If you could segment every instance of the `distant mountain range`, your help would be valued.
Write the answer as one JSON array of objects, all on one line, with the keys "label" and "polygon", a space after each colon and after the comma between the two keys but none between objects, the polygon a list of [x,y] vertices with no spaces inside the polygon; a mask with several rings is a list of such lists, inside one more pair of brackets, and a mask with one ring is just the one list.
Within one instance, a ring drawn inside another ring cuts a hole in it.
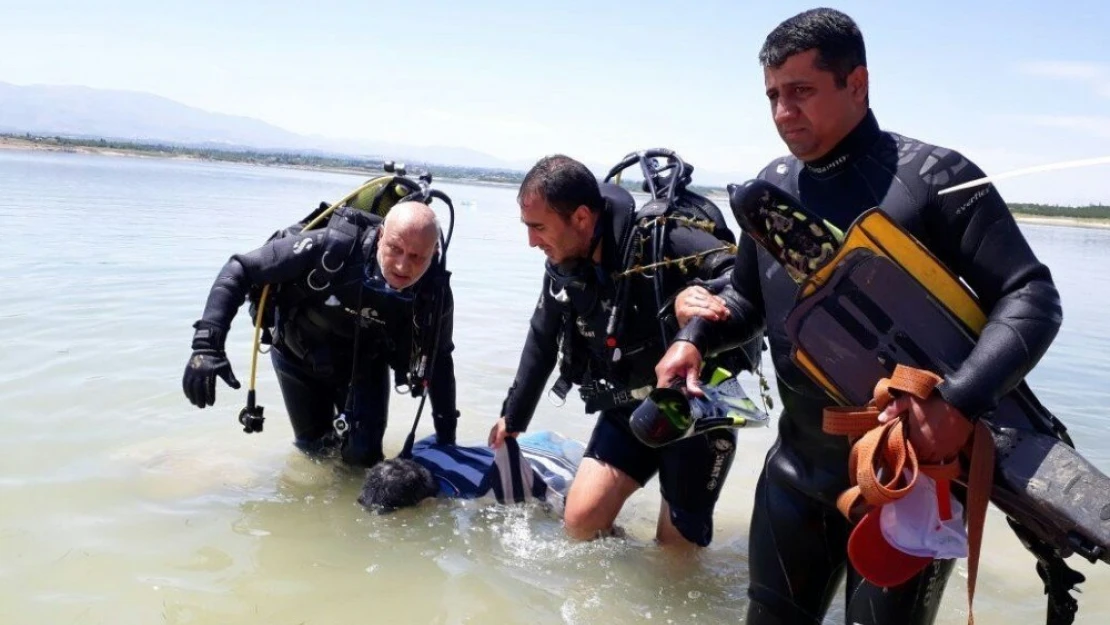
[{"label": "distant mountain range", "polygon": [[206,111],[149,93],[98,89],[80,86],[16,85],[0,82],[0,133],[24,133],[165,143],[208,148],[277,150],[326,155],[342,155],[426,162],[436,164],[519,170],[521,165],[474,150],[460,147],[403,145],[385,142],[362,142],[302,135],[256,119]]},{"label": "distant mountain range", "polygon": [[[532,166],[530,161],[513,161],[464,147],[408,145],[382,141],[363,141],[299,134],[254,118],[207,111],[150,93],[63,85],[18,85],[0,82],[0,133],[14,134],[57,135],[75,139],[104,139],[149,144],[160,143],[202,149],[270,151],[329,157],[351,157],[522,172]],[[696,185],[720,185],[733,180],[734,176],[697,167]],[[616,163],[585,162],[600,178]],[[626,178],[636,180],[642,178],[637,167],[627,171]]]}]

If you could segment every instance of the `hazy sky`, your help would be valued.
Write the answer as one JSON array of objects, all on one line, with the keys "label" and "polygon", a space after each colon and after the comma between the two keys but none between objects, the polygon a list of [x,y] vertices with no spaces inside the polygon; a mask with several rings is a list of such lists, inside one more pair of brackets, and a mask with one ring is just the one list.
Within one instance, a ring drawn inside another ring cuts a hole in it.
[{"label": "hazy sky", "polygon": [[[22,84],[70,84],[151,92],[206,110],[252,116],[300,133],[467,147],[523,163],[559,151],[593,162],[613,163],[630,150],[656,146],[672,147],[703,171],[721,172],[734,181],[749,178],[784,149],[773,129],[756,55],[765,35],[784,18],[816,5],[810,2],[673,1],[449,2],[283,1],[71,2],[0,0],[0,81]],[[1094,0],[1077,2],[936,0],[929,2],[838,2],[861,26],[867,43],[873,107],[881,125],[904,134],[962,150],[991,174],[1034,164],[1110,155],[1110,3]],[[1110,166],[1008,180],[999,185],[1009,201],[1110,202]]]}]

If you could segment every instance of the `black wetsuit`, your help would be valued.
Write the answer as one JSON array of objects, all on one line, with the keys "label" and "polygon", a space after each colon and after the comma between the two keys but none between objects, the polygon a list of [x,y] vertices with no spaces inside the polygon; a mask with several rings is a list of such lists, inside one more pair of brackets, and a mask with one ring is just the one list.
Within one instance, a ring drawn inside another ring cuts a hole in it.
[{"label": "black wetsuit", "polygon": [[[804,164],[794,157],[779,158],[759,175],[793,194],[807,207],[844,231],[864,211],[877,205],[922,242],[973,289],[990,317],[974,350],[961,367],[937,388],[943,397],[974,421],[988,411],[1034,367],[1054,338],[1062,319],[1060,302],[1048,268],[1035,257],[998,192],[989,184],[938,197],[939,190],[984,176],[982,171],[959,153],[881,130],[871,112],[837,147],[819,161]],[[823,390],[792,362],[784,322],[795,301],[797,286],[767,252],[743,235],[731,285],[721,293],[733,313],[728,321],[714,324],[694,319],[677,338],[693,342],[704,353],[725,338],[733,340],[763,329],[767,332],[783,405],[778,438],[768,454],[757,488],[750,537],[750,605],[747,623],[820,623],[846,565],[846,541],[852,528],[836,509],[835,496],[848,487],[847,439],[822,433],[822,409],[831,404]],[[933,619],[953,561],[937,561],[904,586],[885,591],[862,581],[848,566],[847,623],[930,623]]]},{"label": "black wetsuit", "polygon": [[[572,279],[561,280],[548,269],[513,384],[501,409],[509,432],[525,432],[557,361],[560,337],[572,343],[570,368],[583,367],[573,376],[575,384],[585,384],[587,409],[592,411],[588,389],[602,378],[618,392],[655,387],[654,367],[667,347],[662,335],[657,312],[660,308],[652,280],[636,273],[630,280],[623,330],[617,337],[622,358],[613,364],[610,349],[605,345],[607,325],[614,302],[615,284],[610,277],[624,268],[619,250],[635,204],[630,194],[617,186],[606,184],[601,186],[607,205],[600,218],[602,259],[600,265],[584,262],[582,272]],[[620,405],[603,408],[584,454],[617,468],[642,485],[659,471],[661,492],[671,509],[671,520],[688,541],[705,546],[711,541],[713,509],[735,453],[735,431],[722,429],[658,449],[646,447],[632,433],[627,421],[639,400],[626,398]],[[685,274],[672,267],[663,271],[662,301],[670,298],[695,278],[709,279],[726,275],[732,265],[733,255],[723,250],[706,255],[697,269]],[[723,242],[704,230],[674,225],[666,233],[665,255],[670,259],[722,248]],[[672,314],[664,314],[669,339],[678,330]],[[565,326],[564,315],[571,315],[571,325]],[[560,304],[564,292],[568,301]]]},{"label": "black wetsuit", "polygon": [[[251,288],[270,283],[276,287],[276,331],[273,338],[272,359],[298,447],[311,454],[330,452],[338,443],[332,420],[351,402],[348,418],[350,429],[339,447],[343,460],[351,464],[368,467],[383,459],[382,440],[387,422],[390,384],[389,369],[399,372],[398,383],[406,382],[413,354],[428,354],[434,329],[435,296],[443,297],[440,334],[429,389],[435,430],[440,443],[454,444],[457,416],[453,356],[453,299],[445,272],[434,259],[431,268],[416,284],[402,292],[388,290],[378,270],[376,260],[377,226],[363,228],[342,267],[327,279],[320,266],[327,231],[323,229],[278,238],[249,253],[232,256],[215,281],[197,329],[215,328],[224,335]],[[338,259],[327,259],[328,267],[338,267]],[[362,320],[357,335],[357,365],[355,345],[357,321]],[[347,393],[353,378],[354,386],[350,398]]]}]

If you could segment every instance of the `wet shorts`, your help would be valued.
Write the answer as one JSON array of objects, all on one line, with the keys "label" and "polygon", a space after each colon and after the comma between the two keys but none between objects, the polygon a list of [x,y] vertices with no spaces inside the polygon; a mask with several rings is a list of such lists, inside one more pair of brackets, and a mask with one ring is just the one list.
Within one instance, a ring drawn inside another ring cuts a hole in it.
[{"label": "wet shorts", "polygon": [[626,425],[632,411],[626,410],[605,411],[598,420],[586,449],[585,455],[618,469],[643,486],[658,472],[662,497],[670,507],[672,522],[686,539],[701,546],[707,546],[712,538],[712,513],[734,457],[736,434],[732,429],[718,429],[659,448],[651,448],[641,443]]}]

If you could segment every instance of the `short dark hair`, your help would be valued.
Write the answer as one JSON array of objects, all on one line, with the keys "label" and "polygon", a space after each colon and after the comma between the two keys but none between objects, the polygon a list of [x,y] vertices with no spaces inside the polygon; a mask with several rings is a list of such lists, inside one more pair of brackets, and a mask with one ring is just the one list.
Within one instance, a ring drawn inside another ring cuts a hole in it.
[{"label": "short dark hair", "polygon": [[439,490],[430,470],[412,459],[393,458],[378,463],[368,471],[358,502],[366,508],[379,512],[389,512],[397,509],[416,505],[426,498],[435,496]]},{"label": "short dark hair", "polygon": [[862,34],[856,23],[845,13],[829,8],[816,8],[798,14],[782,22],[767,36],[759,54],[759,61],[763,67],[779,68],[791,56],[813,49],[817,50],[816,68],[833,73],[838,87],[847,86],[847,76],[859,66],[866,66],[866,53]]},{"label": "short dark hair", "polygon": [[604,202],[597,179],[583,163],[564,155],[558,154],[542,158],[526,173],[518,194],[518,203],[532,193],[538,194],[550,207],[566,219],[580,206],[585,205],[592,213],[600,213],[604,206]]}]

